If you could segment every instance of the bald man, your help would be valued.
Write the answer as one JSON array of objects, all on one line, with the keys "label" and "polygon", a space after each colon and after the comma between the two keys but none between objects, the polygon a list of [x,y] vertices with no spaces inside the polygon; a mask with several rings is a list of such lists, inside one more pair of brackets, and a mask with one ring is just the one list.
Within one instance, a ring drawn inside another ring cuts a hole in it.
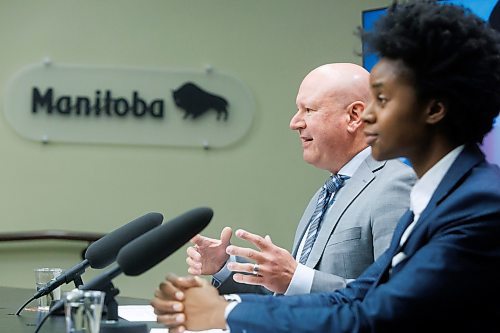
[{"label": "bald man", "polygon": [[219,239],[213,239],[198,235],[192,239],[194,246],[187,248],[189,273],[195,275],[213,275],[213,282],[221,294],[253,292],[291,295],[334,290],[345,287],[347,283],[356,278],[381,254],[387,249],[396,223],[409,206],[409,192],[416,179],[412,169],[398,160],[384,161],[374,160],[364,138],[361,116],[370,100],[369,74],[363,67],[349,63],[336,63],[321,66],[311,71],[304,79],[299,88],[296,100],[297,111],[290,121],[290,128],[298,132],[303,151],[303,159],[309,164],[327,171],[342,183],[341,187],[328,192],[321,187],[313,196],[299,223],[291,253],[273,244],[270,236],[262,237],[243,230],[236,230],[236,236],[253,244],[252,248],[244,248],[230,245],[232,230],[228,227],[224,228]]}]

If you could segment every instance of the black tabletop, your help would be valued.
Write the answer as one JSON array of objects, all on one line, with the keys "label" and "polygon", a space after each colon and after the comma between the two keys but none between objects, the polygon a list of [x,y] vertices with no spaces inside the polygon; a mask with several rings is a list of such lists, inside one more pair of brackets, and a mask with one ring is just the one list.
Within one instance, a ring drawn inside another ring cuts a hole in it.
[{"label": "black tabletop", "polygon": [[[38,312],[36,309],[36,301],[32,302],[21,312],[19,316],[15,315],[16,310],[33,295],[33,289],[28,289],[5,287],[0,287],[0,332],[5,333],[33,333],[41,319],[45,316],[46,312]],[[63,315],[57,315],[49,318],[43,325],[38,333],[65,333],[65,321]],[[125,297],[117,297],[118,305],[144,305],[149,304],[149,300]],[[155,323],[147,323],[147,327],[162,327]]]}]

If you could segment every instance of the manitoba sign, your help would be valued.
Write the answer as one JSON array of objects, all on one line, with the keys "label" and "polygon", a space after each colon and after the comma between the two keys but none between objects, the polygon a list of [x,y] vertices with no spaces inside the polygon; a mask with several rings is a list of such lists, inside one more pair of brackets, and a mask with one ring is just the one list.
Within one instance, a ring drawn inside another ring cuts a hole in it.
[{"label": "manitoba sign", "polygon": [[255,111],[255,102],[247,87],[236,78],[213,71],[202,71],[126,68],[68,65],[47,63],[28,66],[17,73],[9,82],[6,90],[4,111],[7,121],[21,136],[35,141],[52,142],[157,145],[203,147],[223,147],[236,142],[247,133],[252,123]]}]

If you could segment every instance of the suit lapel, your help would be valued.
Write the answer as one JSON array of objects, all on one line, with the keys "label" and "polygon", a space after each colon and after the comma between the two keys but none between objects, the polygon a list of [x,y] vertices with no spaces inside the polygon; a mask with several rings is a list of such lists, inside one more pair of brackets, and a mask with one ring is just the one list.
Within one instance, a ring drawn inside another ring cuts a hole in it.
[{"label": "suit lapel", "polygon": [[400,219],[397,225],[392,238],[391,243],[388,250],[387,250],[389,254],[388,259],[384,264],[384,268],[380,271],[382,272],[378,277],[375,285],[378,285],[381,281],[385,281],[388,276],[388,273],[391,267],[392,262],[392,258],[399,252],[401,248],[399,244],[401,239],[402,235],[406,229],[413,221],[414,216],[411,210],[407,210],[403,216]]},{"label": "suit lapel", "polygon": [[475,144],[464,147],[464,149],[452,164],[447,172],[439,184],[426,207],[422,212],[418,221],[410,236],[418,237],[420,231],[426,229],[423,227],[432,221],[432,213],[436,208],[456,187],[459,182],[469,170],[479,163],[484,160],[484,156],[480,150]]},{"label": "suit lapel", "polygon": [[[400,249],[399,245],[400,239],[409,222],[404,220],[405,215],[401,219],[395,232],[393,240],[391,244],[391,258],[400,251],[405,249],[406,244],[417,241],[423,237],[428,226],[433,220],[433,213],[435,209],[456,187],[465,174],[471,170],[476,165],[484,160],[484,155],[476,145],[469,145],[461,152],[437,187],[428,204],[424,210],[405,244]],[[391,261],[390,259],[378,280],[376,285],[387,280],[389,271],[391,267]],[[404,253],[408,256],[413,255],[419,248],[414,248],[408,253]],[[395,241],[397,246],[393,247]]]},{"label": "suit lapel", "polygon": [[362,191],[375,179],[374,172],[385,165],[385,161],[382,162],[376,161],[370,155],[360,166],[353,175],[346,183],[335,198],[335,202],[322,222],[321,227],[308,259],[306,265],[314,268],[317,264],[323,253],[327,243],[331,235],[345,211]]},{"label": "suit lapel", "polygon": [[303,215],[298,225],[294,240],[294,243],[292,249],[292,254],[295,258],[297,253],[300,242],[306,230],[312,215],[315,209],[317,200],[320,192],[320,188],[312,198],[309,203],[305,210]]}]

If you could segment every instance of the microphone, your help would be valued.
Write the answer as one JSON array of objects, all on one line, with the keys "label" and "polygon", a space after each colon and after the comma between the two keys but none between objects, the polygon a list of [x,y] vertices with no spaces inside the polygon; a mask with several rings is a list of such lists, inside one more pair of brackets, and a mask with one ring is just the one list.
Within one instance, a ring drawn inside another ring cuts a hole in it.
[{"label": "microphone", "polygon": [[[191,210],[177,217],[170,221],[147,232],[123,247],[119,252],[116,261],[119,265],[111,269],[96,277],[87,283],[78,288],[82,290],[98,290],[103,291],[113,279],[122,273],[129,276],[137,276],[148,270],[169,256],[185,244],[194,236],[202,231],[208,224],[213,216],[212,208],[200,207]],[[51,308],[47,316],[62,309],[64,303],[61,299]]]},{"label": "microphone", "polygon": [[191,210],[175,218],[167,223],[148,232],[123,247],[119,252],[116,260],[119,265],[125,274],[129,276],[136,276],[141,274],[148,270],[169,256],[189,241],[194,236],[202,231],[208,224],[213,216],[213,210],[206,207],[200,207]]},{"label": "microphone", "polygon": [[117,255],[122,248],[124,246],[138,237],[160,225],[163,220],[163,214],[155,212],[150,212],[113,231],[90,245],[86,251],[85,256],[89,261],[92,268],[100,269],[105,267],[115,261]]},{"label": "microphone", "polygon": [[85,252],[85,260],[66,271],[37,292],[34,298],[38,298],[49,293],[64,283],[69,283],[77,276],[82,274],[85,268],[89,266],[93,268],[100,269],[106,267],[115,260],[117,255],[121,248],[139,236],[160,225],[163,219],[163,215],[155,212],[150,212],[109,233],[90,245]]},{"label": "microphone", "polygon": [[85,252],[85,258],[82,262],[67,270],[55,279],[51,281],[35,293],[33,297],[16,312],[16,316],[21,312],[25,305],[33,300],[48,294],[61,285],[65,283],[69,283],[82,274],[88,266],[99,269],[106,267],[115,260],[118,253],[123,246],[152,229],[160,225],[163,220],[163,215],[155,212],[150,212],[109,233],[90,245]]}]

